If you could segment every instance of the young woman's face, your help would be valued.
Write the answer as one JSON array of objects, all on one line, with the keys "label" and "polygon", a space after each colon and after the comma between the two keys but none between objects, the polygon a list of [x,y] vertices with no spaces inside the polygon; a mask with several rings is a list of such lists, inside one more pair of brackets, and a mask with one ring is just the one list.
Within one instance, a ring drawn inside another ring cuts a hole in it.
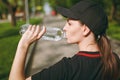
[{"label": "young woman's face", "polygon": [[67,42],[70,43],[79,43],[82,39],[82,28],[83,24],[79,23],[81,22],[77,20],[68,19],[63,29],[66,33]]}]

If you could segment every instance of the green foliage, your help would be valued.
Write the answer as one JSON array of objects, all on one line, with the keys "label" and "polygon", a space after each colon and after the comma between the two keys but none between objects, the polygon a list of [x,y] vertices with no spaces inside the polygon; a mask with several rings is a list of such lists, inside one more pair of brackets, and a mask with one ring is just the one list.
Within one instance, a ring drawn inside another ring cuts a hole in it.
[{"label": "green foliage", "polygon": [[53,8],[56,6],[57,6],[70,7],[74,4],[80,1],[78,0],[49,0],[50,3]]},{"label": "green foliage", "polygon": [[29,7],[29,10],[31,13],[34,9],[36,12],[42,12],[43,10],[44,0],[30,0],[29,5],[30,9]]},{"label": "green foliage", "polygon": [[0,15],[1,17],[2,13],[6,13],[5,14],[8,12],[6,7],[3,3],[2,5],[2,2],[0,2]]},{"label": "green foliage", "polygon": [[19,38],[21,37],[18,35],[15,36],[11,35],[12,36],[2,38],[1,40],[0,38],[0,44],[1,42],[0,48],[1,53],[0,56],[1,61],[0,59],[0,66],[1,64],[0,68],[1,72],[0,70],[0,79],[8,77],[10,68],[11,68],[11,66],[15,52]]},{"label": "green foliage", "polygon": [[120,40],[120,24],[115,22],[110,22],[108,31],[107,32],[109,36],[118,40]]},{"label": "green foliage", "polygon": [[16,3],[16,1],[14,0],[8,0],[8,1],[10,4],[15,5]]}]

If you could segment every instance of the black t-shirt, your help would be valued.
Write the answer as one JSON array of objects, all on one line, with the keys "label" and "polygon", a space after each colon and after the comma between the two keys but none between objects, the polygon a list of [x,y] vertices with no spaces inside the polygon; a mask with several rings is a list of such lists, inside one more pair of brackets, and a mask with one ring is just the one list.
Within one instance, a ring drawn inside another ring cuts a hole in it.
[{"label": "black t-shirt", "polygon": [[67,58],[65,57],[60,61],[47,69],[42,70],[41,72],[37,73],[32,76],[32,80],[101,80],[102,76],[102,67],[101,56],[99,52],[91,52],[79,51],[77,54],[70,58]]}]

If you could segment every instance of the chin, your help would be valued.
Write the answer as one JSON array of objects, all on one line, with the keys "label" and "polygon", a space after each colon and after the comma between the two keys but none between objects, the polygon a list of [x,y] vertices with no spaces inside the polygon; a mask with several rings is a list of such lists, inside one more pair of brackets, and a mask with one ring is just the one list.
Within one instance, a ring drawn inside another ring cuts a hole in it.
[{"label": "chin", "polygon": [[72,44],[76,44],[77,42],[70,40],[67,39],[67,43]]}]

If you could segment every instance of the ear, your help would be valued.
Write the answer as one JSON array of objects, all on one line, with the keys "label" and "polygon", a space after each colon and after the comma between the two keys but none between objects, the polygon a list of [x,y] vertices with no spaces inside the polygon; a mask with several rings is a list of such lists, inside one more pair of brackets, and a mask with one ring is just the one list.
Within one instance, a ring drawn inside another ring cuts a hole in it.
[{"label": "ear", "polygon": [[83,28],[83,35],[85,36],[89,35],[91,31],[90,30],[84,23]]}]

